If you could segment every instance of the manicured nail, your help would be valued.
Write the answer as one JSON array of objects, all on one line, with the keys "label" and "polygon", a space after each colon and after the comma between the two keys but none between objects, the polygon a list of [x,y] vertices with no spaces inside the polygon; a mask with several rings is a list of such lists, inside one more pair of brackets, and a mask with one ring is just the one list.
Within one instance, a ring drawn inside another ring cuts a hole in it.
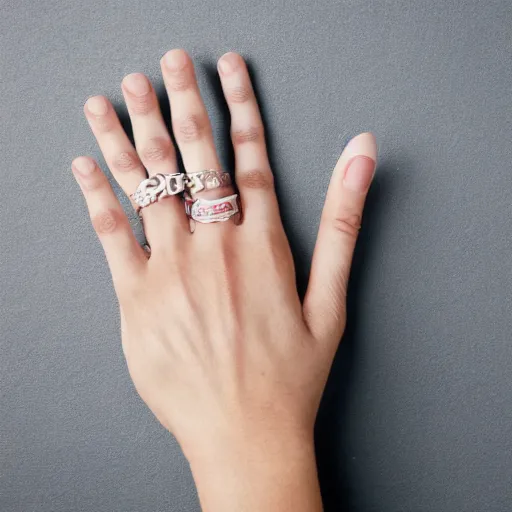
[{"label": "manicured nail", "polygon": [[95,164],[90,158],[84,157],[77,157],[72,163],[72,170],[82,176],[87,176],[91,174],[95,169]]},{"label": "manicured nail", "polygon": [[348,163],[343,182],[345,187],[354,191],[364,193],[369,187],[374,175],[376,163],[372,158],[364,155],[355,155]]},{"label": "manicured nail", "polygon": [[105,115],[108,111],[108,102],[104,97],[100,96],[96,96],[88,99],[86,104],[88,111],[94,115]]},{"label": "manicured nail", "polygon": [[136,96],[143,96],[150,92],[150,85],[148,80],[143,74],[139,73],[133,73],[126,76],[123,80],[123,84],[127,90],[131,93]]},{"label": "manicured nail", "polygon": [[238,57],[235,53],[230,52],[221,57],[218,63],[218,67],[220,72],[225,75],[229,74],[233,72],[237,69],[238,65]]},{"label": "manicured nail", "polygon": [[164,62],[167,68],[171,71],[179,71],[185,67],[188,61],[185,52],[182,50],[175,49],[177,50],[171,50],[165,54],[164,58]]}]

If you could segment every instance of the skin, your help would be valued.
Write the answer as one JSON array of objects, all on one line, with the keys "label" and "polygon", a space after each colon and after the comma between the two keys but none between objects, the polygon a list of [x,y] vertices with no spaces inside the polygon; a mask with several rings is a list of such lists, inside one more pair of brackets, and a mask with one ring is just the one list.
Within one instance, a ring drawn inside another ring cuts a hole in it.
[{"label": "skin", "polygon": [[[168,197],[141,210],[150,256],[138,244],[110,184],[94,160],[84,156],[76,158],[71,166],[87,203],[93,225],[104,249],[120,306],[123,350],[136,390],[164,427],[174,434],[190,464],[203,510],[210,512],[248,511],[313,512],[322,510],[313,445],[313,428],[320,399],[346,320],[346,291],[352,257],[367,191],[375,171],[377,148],[372,133],[359,134],[347,144],[333,171],[320,224],[307,293],[302,304],[297,293],[293,260],[281,221],[265,144],[263,125],[245,63],[239,55],[230,52],[219,59],[218,68],[231,119],[231,132],[236,164],[235,177],[243,212],[243,220],[190,225],[179,197]],[[112,105],[102,95],[89,98],[83,110],[112,174],[126,193],[131,195],[147,174],[178,172],[176,152],[161,115],[153,87],[145,76],[136,72],[123,78],[122,89],[133,127],[135,148],[124,133]],[[183,50],[171,50],[161,60],[161,69],[170,102],[173,132],[187,172],[221,168],[205,106],[200,96],[191,59]],[[199,192],[202,197],[215,198],[230,195],[234,190],[219,189]]]}]

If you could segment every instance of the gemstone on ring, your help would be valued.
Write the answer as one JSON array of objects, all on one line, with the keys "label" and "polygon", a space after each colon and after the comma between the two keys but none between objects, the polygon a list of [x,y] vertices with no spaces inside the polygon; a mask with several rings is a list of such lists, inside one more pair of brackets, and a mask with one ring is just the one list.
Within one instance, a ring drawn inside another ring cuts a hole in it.
[{"label": "gemstone on ring", "polygon": [[238,193],[221,198],[212,200],[201,198],[194,199],[187,195],[185,198],[185,209],[188,216],[194,220],[201,223],[209,223],[226,221],[239,212],[238,199]]}]

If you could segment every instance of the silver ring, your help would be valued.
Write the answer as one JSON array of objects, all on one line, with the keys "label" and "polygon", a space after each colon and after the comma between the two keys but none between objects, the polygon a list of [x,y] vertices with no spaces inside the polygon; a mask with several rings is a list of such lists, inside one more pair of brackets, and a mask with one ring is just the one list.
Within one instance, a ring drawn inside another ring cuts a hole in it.
[{"label": "silver ring", "polygon": [[238,199],[238,193],[221,198],[212,200],[201,198],[192,198],[188,195],[185,196],[185,209],[188,216],[199,223],[209,223],[226,221],[239,212]]},{"label": "silver ring", "polygon": [[140,208],[144,208],[157,201],[165,197],[175,195],[184,191],[185,187],[185,175],[181,173],[169,174],[164,174],[160,173],[143,180],[139,185],[136,190],[131,196],[133,200]]},{"label": "silver ring", "polygon": [[208,190],[225,187],[229,187],[231,184],[231,177],[229,173],[225,171],[210,169],[197,172],[187,173],[185,180],[189,192],[193,194],[205,189]]}]

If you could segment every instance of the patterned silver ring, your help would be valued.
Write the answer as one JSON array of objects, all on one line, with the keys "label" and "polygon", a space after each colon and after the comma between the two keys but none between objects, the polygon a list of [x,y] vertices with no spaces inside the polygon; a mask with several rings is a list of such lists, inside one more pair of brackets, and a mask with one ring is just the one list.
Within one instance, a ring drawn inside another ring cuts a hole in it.
[{"label": "patterned silver ring", "polygon": [[225,171],[210,169],[197,172],[187,173],[185,180],[186,186],[191,194],[194,194],[203,190],[208,190],[232,186],[231,177],[229,173]]},{"label": "patterned silver ring", "polygon": [[209,223],[226,221],[239,212],[238,199],[238,193],[221,198],[212,200],[201,198],[192,198],[188,195],[185,196],[185,209],[188,216],[192,219],[200,223]]},{"label": "patterned silver ring", "polygon": [[186,183],[184,174],[180,173],[170,174],[164,174],[160,173],[143,180],[139,185],[136,190],[131,196],[133,200],[140,208],[144,208],[157,201],[165,197],[175,195],[184,191]]}]

